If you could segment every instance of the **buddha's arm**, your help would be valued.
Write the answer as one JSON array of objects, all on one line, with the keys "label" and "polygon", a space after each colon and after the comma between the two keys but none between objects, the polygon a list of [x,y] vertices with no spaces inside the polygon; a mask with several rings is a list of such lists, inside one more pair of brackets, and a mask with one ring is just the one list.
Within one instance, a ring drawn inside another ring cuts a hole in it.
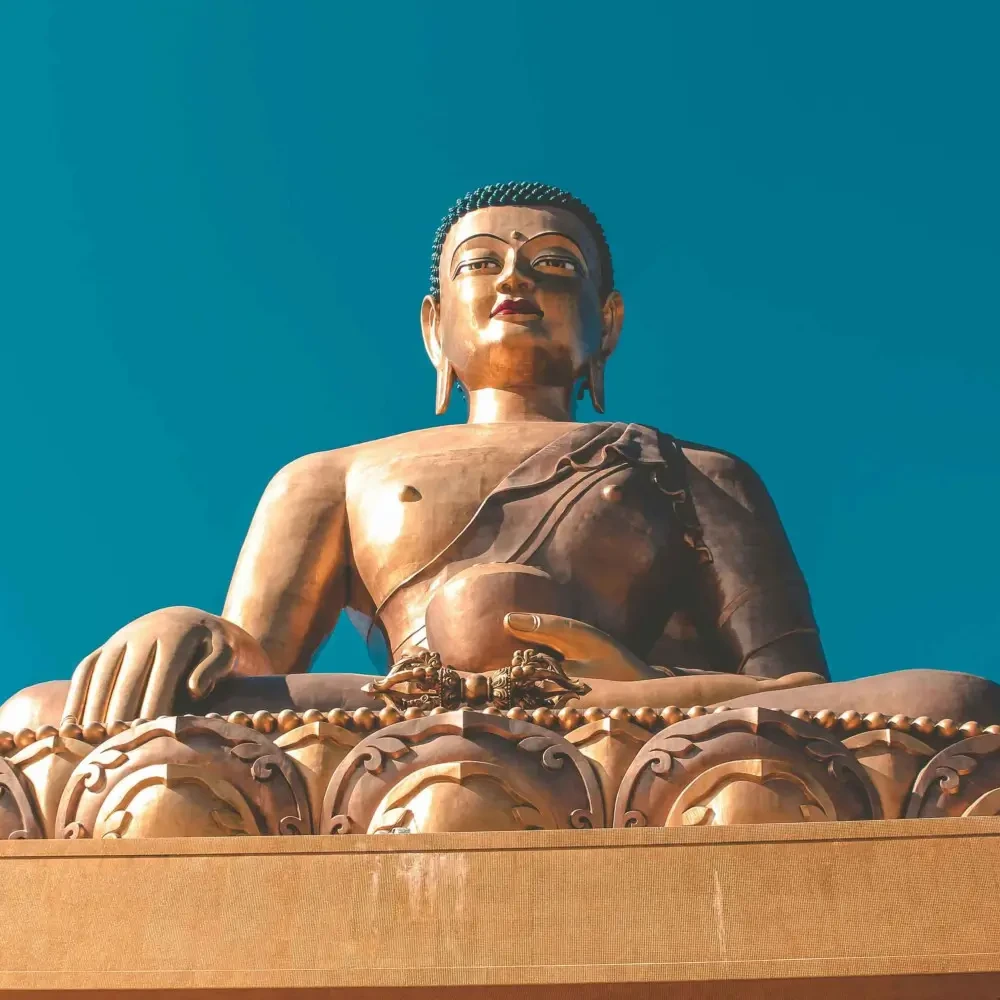
[{"label": "buddha's arm", "polygon": [[232,676],[255,676],[306,670],[313,653],[332,628],[346,598],[349,564],[344,489],[344,451],[308,456],[281,470],[264,493],[243,546],[222,617],[195,608],[174,607],[157,610],[127,624],[81,662],[75,670],[66,697],[63,715],[84,723],[151,718],[175,708],[178,696],[185,692],[197,703],[212,693],[218,682]]},{"label": "buddha's arm", "polygon": [[315,652],[332,630],[346,601],[351,562],[345,502],[345,481],[348,449],[306,456],[285,467],[271,481],[260,500],[238,560],[221,617],[235,623],[260,642],[278,674],[306,671]]},{"label": "buddha's arm", "polygon": [[647,705],[661,707],[672,705],[680,707],[707,706],[762,692],[807,686],[820,682],[824,679],[815,673],[804,672],[788,674],[778,678],[769,678],[705,672],[624,682],[595,678],[586,678],[591,692],[571,703],[578,708],[593,706],[606,707],[622,705],[631,709]]},{"label": "buddha's arm", "polygon": [[708,648],[710,658],[722,669],[757,678],[776,678],[802,671],[829,677],[806,585],[774,506],[762,482],[749,466],[733,456],[695,446],[684,446],[692,500],[711,560],[694,567],[690,611]]}]

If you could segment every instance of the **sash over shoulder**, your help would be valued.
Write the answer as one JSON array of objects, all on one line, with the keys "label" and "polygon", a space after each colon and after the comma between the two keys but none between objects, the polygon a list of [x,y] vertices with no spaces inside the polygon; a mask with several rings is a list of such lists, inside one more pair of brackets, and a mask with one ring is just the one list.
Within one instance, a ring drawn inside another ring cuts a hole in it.
[{"label": "sash over shoulder", "polygon": [[525,459],[490,492],[468,522],[439,553],[391,589],[376,610],[376,617],[400,590],[426,574],[435,572],[445,565],[460,569],[476,563],[526,563],[574,500],[601,479],[624,466],[646,466],[657,470],[655,481],[667,497],[684,528],[686,541],[709,559],[702,542],[701,533],[686,484],[683,454],[673,438],[643,424],[600,422],[575,427]]}]

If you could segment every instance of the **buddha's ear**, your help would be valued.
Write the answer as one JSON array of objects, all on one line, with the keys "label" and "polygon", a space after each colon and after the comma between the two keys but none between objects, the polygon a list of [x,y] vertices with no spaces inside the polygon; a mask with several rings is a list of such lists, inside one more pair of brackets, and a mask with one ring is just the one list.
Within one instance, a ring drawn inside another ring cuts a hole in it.
[{"label": "buddha's ear", "polygon": [[437,373],[435,405],[435,414],[443,414],[447,409],[455,376],[452,365],[445,356],[441,337],[440,310],[440,302],[435,296],[427,295],[422,302],[421,313],[421,324],[425,349]]},{"label": "buddha's ear", "polygon": [[602,307],[602,327],[601,350],[602,356],[606,357],[612,353],[618,342],[624,320],[624,304],[621,294],[616,290],[612,290],[607,297]]},{"label": "buddha's ear", "polygon": [[420,319],[425,349],[432,364],[436,369],[440,366],[443,356],[443,348],[440,332],[440,303],[435,296],[429,294],[424,297],[422,302]]}]

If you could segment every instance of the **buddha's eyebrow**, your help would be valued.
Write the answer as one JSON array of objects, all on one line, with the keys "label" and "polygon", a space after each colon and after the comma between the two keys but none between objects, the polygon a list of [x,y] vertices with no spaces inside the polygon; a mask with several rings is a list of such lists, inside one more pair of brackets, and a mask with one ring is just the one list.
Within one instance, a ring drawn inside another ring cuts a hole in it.
[{"label": "buddha's eyebrow", "polygon": [[510,246],[510,242],[495,234],[487,233],[477,233],[469,236],[456,245],[451,258],[451,264],[454,264],[454,260],[462,246],[469,241],[483,237],[497,240]]},{"label": "buddha's eyebrow", "polygon": [[565,233],[557,231],[544,231],[534,235],[530,239],[526,240],[524,245],[527,245],[544,236],[556,236],[564,239],[573,244],[579,253],[581,258],[586,262],[586,256],[578,243],[571,237]]}]

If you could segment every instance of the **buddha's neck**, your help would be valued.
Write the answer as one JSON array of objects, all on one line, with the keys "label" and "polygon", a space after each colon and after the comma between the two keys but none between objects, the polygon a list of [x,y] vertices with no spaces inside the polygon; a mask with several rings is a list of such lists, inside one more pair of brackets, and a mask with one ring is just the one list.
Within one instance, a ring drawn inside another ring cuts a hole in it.
[{"label": "buddha's neck", "polygon": [[528,386],[503,389],[486,388],[468,391],[469,417],[469,424],[533,421],[569,421],[573,419],[573,390],[568,387]]}]

